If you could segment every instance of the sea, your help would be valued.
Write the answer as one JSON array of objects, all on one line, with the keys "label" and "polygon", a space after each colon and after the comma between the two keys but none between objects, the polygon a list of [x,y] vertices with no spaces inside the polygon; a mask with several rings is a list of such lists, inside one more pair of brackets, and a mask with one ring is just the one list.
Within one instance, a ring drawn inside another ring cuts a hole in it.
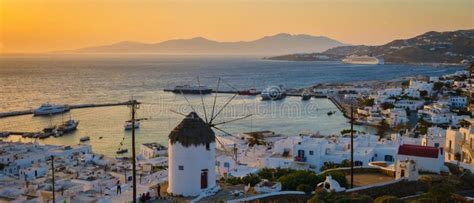
[{"label": "sea", "polygon": [[[324,135],[339,134],[341,130],[349,128],[349,123],[328,99],[312,99],[304,102],[298,97],[290,97],[277,101],[261,101],[260,96],[235,96],[231,94],[183,95],[163,91],[176,85],[193,84],[200,84],[216,89],[219,80],[219,90],[229,90],[255,88],[259,91],[270,85],[283,85],[287,88],[298,88],[309,87],[318,83],[337,83],[376,80],[387,80],[401,77],[417,75],[438,76],[462,70],[462,67],[421,65],[361,65],[343,64],[339,62],[304,62],[267,60],[260,56],[148,55],[67,55],[49,54],[45,55],[10,55],[0,56],[0,112],[5,112],[34,109],[44,103],[59,104],[96,104],[127,101],[134,98],[141,103],[137,112],[137,117],[143,119],[136,135],[138,148],[141,143],[155,142],[167,145],[167,135],[183,119],[183,115],[195,110],[204,119],[210,120],[214,114],[213,123],[222,123],[216,133],[233,135],[252,131],[269,130],[286,135],[297,135],[303,133],[318,133]],[[124,130],[124,123],[131,118],[130,108],[126,106],[105,107],[76,109],[64,114],[42,117],[27,115],[0,119],[0,131],[35,132],[52,125],[57,125],[70,118],[79,120],[78,130],[71,134],[60,137],[36,140],[14,136],[2,139],[6,141],[38,142],[43,144],[70,145],[78,144],[81,137],[88,135],[94,152],[115,157],[115,152],[120,148],[131,149],[131,133]],[[357,125],[356,130],[371,132],[373,129]],[[337,111],[332,115],[328,115],[328,111]],[[130,156],[128,153],[120,156]],[[224,123],[231,120],[237,121]]]}]

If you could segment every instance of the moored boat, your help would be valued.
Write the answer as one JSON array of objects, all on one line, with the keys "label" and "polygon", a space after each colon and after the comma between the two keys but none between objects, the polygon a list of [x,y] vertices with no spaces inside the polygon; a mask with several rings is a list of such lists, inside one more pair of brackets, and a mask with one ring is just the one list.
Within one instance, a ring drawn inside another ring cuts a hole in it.
[{"label": "moored boat", "polygon": [[257,95],[258,93],[256,89],[252,88],[252,89],[239,90],[238,93],[239,95],[252,96]]},{"label": "moored boat", "polygon": [[56,133],[63,134],[65,134],[76,130],[79,123],[80,122],[72,119],[69,120],[60,125],[56,128]]},{"label": "moored boat", "polygon": [[198,86],[194,85],[183,85],[181,86],[175,86],[175,88],[171,91],[174,93],[192,94],[208,94],[212,93],[212,89],[211,89],[206,86],[201,86],[203,85]]},{"label": "moored boat", "polygon": [[84,136],[80,138],[80,142],[85,142],[90,140],[90,137],[88,136]]},{"label": "moored boat", "polygon": [[116,154],[123,154],[128,152],[128,149],[120,149],[116,151]]},{"label": "moored boat", "polygon": [[55,105],[47,103],[46,103],[44,104],[43,104],[38,108],[33,111],[34,116],[41,116],[57,114],[66,112],[70,110],[70,108],[66,105]]},{"label": "moored boat", "polygon": [[301,96],[303,101],[310,100],[311,99],[311,95],[306,91],[304,91]]},{"label": "moored boat", "polygon": [[262,100],[278,100],[282,99],[286,97],[286,91],[282,85],[278,85],[280,86],[270,86],[264,89],[261,93]]},{"label": "moored boat", "polygon": [[10,133],[8,132],[0,132],[0,138],[4,138],[9,137]]},{"label": "moored boat", "polygon": [[[132,130],[133,125],[131,121],[126,121],[126,123],[124,125],[124,130],[128,131],[131,130]],[[137,121],[135,121],[135,125],[134,123],[135,129],[141,128],[140,127],[140,123]]]}]

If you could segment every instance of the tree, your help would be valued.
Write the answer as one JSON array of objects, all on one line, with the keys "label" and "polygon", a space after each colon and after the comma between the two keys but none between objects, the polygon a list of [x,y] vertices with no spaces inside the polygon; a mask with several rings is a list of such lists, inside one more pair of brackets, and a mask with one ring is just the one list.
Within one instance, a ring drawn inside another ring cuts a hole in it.
[{"label": "tree", "polygon": [[381,107],[383,110],[392,109],[395,107],[392,103],[385,102],[381,104]]},{"label": "tree", "polygon": [[252,187],[259,183],[261,181],[260,177],[255,174],[249,174],[243,177],[242,178],[242,182],[243,184],[252,186]]},{"label": "tree", "polygon": [[441,90],[443,88],[444,84],[445,83],[440,82],[436,82],[435,84],[434,82],[433,89],[436,90]]},{"label": "tree", "polygon": [[428,92],[425,90],[421,90],[423,91],[419,91],[421,97],[427,97],[428,96]]},{"label": "tree", "polygon": [[314,188],[309,185],[305,184],[301,184],[299,185],[298,185],[296,189],[297,191],[301,191],[305,192],[306,195],[310,195]]},{"label": "tree", "polygon": [[363,104],[365,105],[363,106],[373,106],[374,104],[374,100],[375,99],[372,98],[364,100]]},{"label": "tree", "polygon": [[385,196],[377,197],[374,201],[374,203],[402,203],[403,201],[398,198],[398,197],[386,195]]},{"label": "tree", "polygon": [[283,176],[279,178],[280,183],[281,182],[283,191],[284,190],[296,190],[297,186],[301,184],[305,184],[310,186],[314,189],[317,185],[317,184],[323,181],[322,177],[317,175],[313,172],[305,171],[296,171],[289,174]]},{"label": "tree", "polygon": [[435,202],[448,202],[448,201],[451,197],[453,193],[453,188],[445,184],[438,183],[438,184],[433,185],[428,191],[428,196],[433,198],[437,201]]},{"label": "tree", "polygon": [[385,134],[390,128],[390,126],[388,122],[384,119],[380,121],[377,127],[377,135],[381,138],[383,138]]},{"label": "tree", "polygon": [[460,126],[466,128],[468,128],[471,124],[469,121],[462,119],[459,123]]}]

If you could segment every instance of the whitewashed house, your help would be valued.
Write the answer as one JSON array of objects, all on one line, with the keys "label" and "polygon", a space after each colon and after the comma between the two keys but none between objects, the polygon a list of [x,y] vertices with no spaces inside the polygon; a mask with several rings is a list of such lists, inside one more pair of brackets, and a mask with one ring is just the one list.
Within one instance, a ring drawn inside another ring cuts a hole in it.
[{"label": "whitewashed house", "polygon": [[446,161],[460,161],[466,163],[472,164],[474,157],[474,127],[472,126],[466,128],[462,128],[456,129],[452,128],[448,128],[446,132]]},{"label": "whitewashed house", "polygon": [[400,108],[406,109],[410,111],[415,111],[420,108],[424,105],[424,101],[422,100],[417,100],[403,99],[405,100],[400,100],[395,103],[395,107]]},{"label": "whitewashed house", "polygon": [[145,143],[141,144],[140,149],[140,155],[147,159],[151,159],[156,157],[159,156],[165,156],[167,153],[167,148],[164,146],[155,142],[151,143]]},{"label": "whitewashed house", "polygon": [[452,108],[465,108],[467,105],[468,100],[467,97],[463,96],[450,96],[448,100],[448,105]]},{"label": "whitewashed house", "polygon": [[410,80],[409,84],[409,88],[414,89],[420,91],[426,91],[428,96],[430,96],[432,93],[433,87],[433,83],[430,83],[423,81]]},{"label": "whitewashed house", "polygon": [[401,161],[412,160],[416,162],[419,170],[424,171],[438,173],[445,170],[444,161],[444,151],[442,147],[440,148],[425,146],[404,144],[399,146],[396,160]]}]

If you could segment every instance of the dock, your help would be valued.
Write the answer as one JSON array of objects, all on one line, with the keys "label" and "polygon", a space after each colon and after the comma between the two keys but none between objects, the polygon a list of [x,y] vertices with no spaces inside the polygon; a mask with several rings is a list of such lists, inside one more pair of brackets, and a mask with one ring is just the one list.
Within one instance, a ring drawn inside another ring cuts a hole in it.
[{"label": "dock", "polygon": [[[125,102],[110,103],[94,104],[82,104],[68,105],[69,109],[75,109],[88,108],[103,107],[118,106],[129,105],[129,101]],[[0,113],[0,118],[12,117],[17,116],[33,114],[34,110],[35,109],[31,109],[29,110],[16,111],[10,112],[6,112]]]}]

